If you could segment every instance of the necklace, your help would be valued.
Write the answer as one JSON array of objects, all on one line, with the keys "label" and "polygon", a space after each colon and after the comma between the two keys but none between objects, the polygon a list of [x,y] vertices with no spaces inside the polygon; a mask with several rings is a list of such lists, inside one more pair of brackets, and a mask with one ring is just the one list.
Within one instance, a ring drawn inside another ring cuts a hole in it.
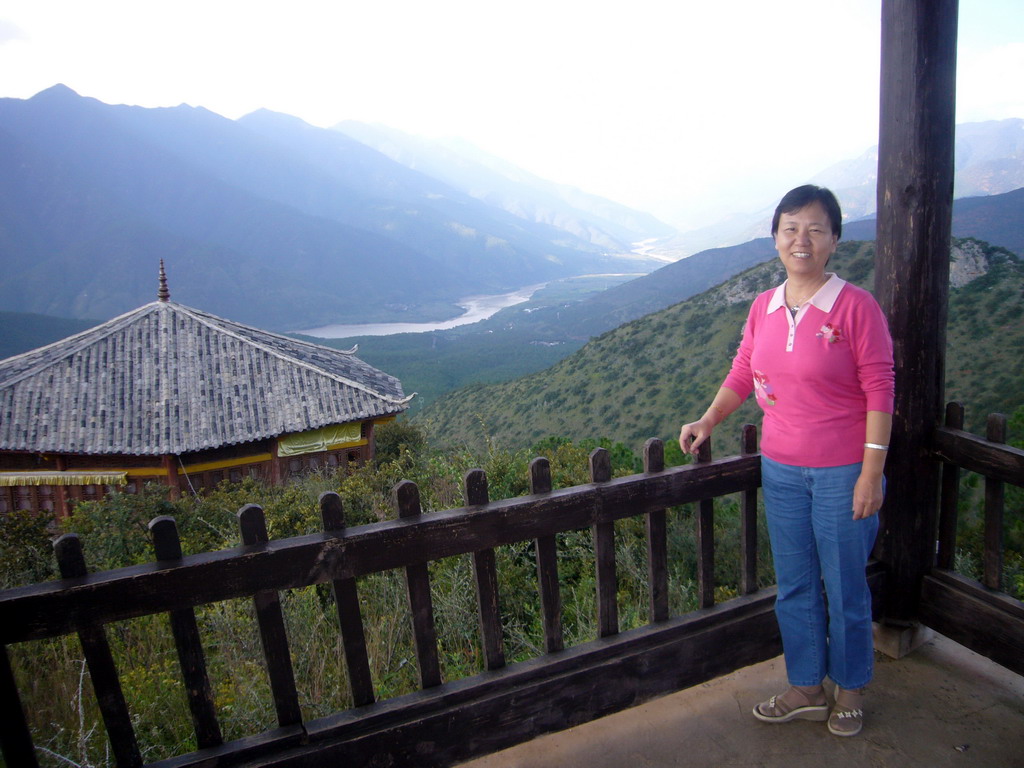
[{"label": "necklace", "polygon": [[828,276],[826,276],[823,281],[819,283],[809,291],[807,292],[798,300],[789,304],[789,309],[794,318],[797,314],[802,306],[829,280]]}]

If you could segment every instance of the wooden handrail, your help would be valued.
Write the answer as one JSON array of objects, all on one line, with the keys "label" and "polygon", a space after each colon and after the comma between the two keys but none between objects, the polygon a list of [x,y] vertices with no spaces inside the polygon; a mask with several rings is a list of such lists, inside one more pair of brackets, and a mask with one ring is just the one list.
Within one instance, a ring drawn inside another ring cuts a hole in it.
[{"label": "wooden handrail", "polygon": [[[211,753],[223,754],[228,765],[258,754],[295,749],[322,749],[324,755],[356,755],[388,743],[387,724],[395,717],[410,727],[427,727],[432,712],[480,712],[501,702],[521,701],[524,683],[536,695],[555,690],[550,674],[588,692],[594,715],[628,703],[617,694],[594,697],[595,674],[607,673],[609,681],[631,679],[630,663],[638,651],[662,666],[678,656],[671,644],[700,643],[705,660],[717,646],[722,656],[713,664],[642,684],[645,697],[683,680],[693,680],[778,653],[769,590],[757,591],[757,491],[761,483],[755,430],[745,428],[742,455],[711,461],[708,447],[693,465],[666,469],[661,441],[647,441],[643,474],[611,479],[608,452],[600,448],[590,455],[591,483],[552,490],[550,466],[542,457],[530,465],[530,496],[493,502],[488,499],[486,474],[474,469],[464,477],[466,507],[424,513],[415,484],[404,482],[395,487],[396,520],[348,528],[339,495],[326,493],[320,499],[324,533],[269,541],[261,508],[249,504],[238,513],[243,545],[218,552],[182,556],[171,518],[152,521],[157,562],[93,574],[85,573],[75,537],[67,537],[59,549],[66,554],[65,580],[0,592],[0,640],[4,645],[77,632],[91,657],[90,666],[119,765],[142,764],[104,640],[104,624],[144,615],[169,613],[188,692],[200,752],[170,760],[169,765],[200,765]],[[239,598],[254,600],[279,728],[224,745],[211,701],[193,609],[198,605]],[[280,606],[281,591],[328,583],[335,595],[354,709],[318,721],[302,722]],[[375,703],[355,579],[394,569],[405,574],[420,673],[418,697]],[[441,678],[427,563],[458,555],[472,556],[484,663],[482,674],[449,687]],[[506,668],[494,547],[536,541],[538,580],[544,614],[544,657]],[[566,649],[562,633],[556,535],[589,528],[593,531],[597,616],[595,644]],[[649,626],[620,633],[617,603],[614,522],[644,515],[649,563]],[[665,509],[697,501],[695,520],[699,621],[669,617]],[[1009,627],[1010,641],[975,641],[1000,659],[1013,659],[1017,646],[1011,636],[1020,621],[1020,603],[978,600],[982,584],[966,595],[958,580],[942,581],[940,572],[927,580],[923,616],[953,632],[948,606],[967,607]],[[1024,477],[1024,452],[1001,444],[997,429],[985,441],[950,425],[936,430],[934,456],[995,477],[991,482],[1021,482]],[[713,530],[714,498],[741,493],[739,599],[715,607]],[[27,737],[17,722],[0,730],[6,744],[19,744]],[[885,576],[885,564],[872,562],[868,572],[877,598]],[[4,705],[16,706],[19,694],[2,674]],[[693,634],[698,626],[713,628],[715,635]],[[360,748],[359,733],[376,734]],[[522,735],[495,737],[494,745]]]},{"label": "wooden handrail", "polygon": [[[1008,483],[1024,486],[1024,451],[1005,444],[1007,419],[999,413],[988,416],[986,438],[963,431],[964,411],[962,403],[947,404],[945,424],[934,431],[932,454],[943,462],[935,567],[925,578],[922,586],[920,620],[953,639],[1019,673],[1024,673],[1024,604],[1002,591],[1003,571],[1004,504],[1003,486]],[[953,573],[957,544],[956,538],[961,468],[978,473],[985,478],[984,505],[984,529],[981,582]]]},{"label": "wooden handrail", "polygon": [[933,455],[938,459],[966,470],[976,472],[992,479],[1024,487],[1024,450],[974,435],[961,429],[942,426],[935,429],[933,440]]},{"label": "wooden handrail", "polygon": [[747,491],[760,483],[759,455],[751,455],[668,469],[656,474],[641,474],[464,508],[454,509],[335,531],[241,546],[209,553],[186,555],[174,563],[156,562],[7,590],[0,594],[0,643],[6,644],[73,633],[81,625],[101,624],[252,595],[264,590],[283,590],[346,579],[547,536],[717,496]]},{"label": "wooden handrail", "polygon": [[[494,547],[528,541],[537,541],[538,574],[544,614],[545,658],[537,665],[517,665],[508,695],[527,678],[540,690],[549,684],[539,670],[573,659],[571,680],[587,681],[589,664],[604,665],[610,646],[582,653],[564,650],[556,535],[589,527],[593,531],[598,637],[604,644],[619,636],[614,521],[635,516],[648,517],[649,552],[664,554],[652,558],[651,629],[650,639],[632,629],[622,648],[645,647],[660,658],[659,631],[673,638],[688,624],[668,620],[664,548],[665,508],[700,501],[698,567],[702,609],[714,605],[712,519],[712,496],[743,493],[745,515],[757,514],[753,500],[761,478],[752,432],[748,431],[744,456],[712,461],[709,446],[694,465],[664,469],[661,442],[648,441],[644,474],[612,479],[609,452],[600,448],[590,454],[591,483],[566,489],[552,489],[548,460],[538,458],[530,465],[530,496],[495,502],[488,501],[486,477],[479,469],[466,474],[466,507],[424,514],[415,483],[401,482],[393,489],[397,520],[347,528],[339,495],[326,493],[319,499],[325,533],[270,541],[262,508],[246,504],[237,515],[243,545],[217,552],[183,556],[173,518],[156,517],[150,525],[156,560],[152,563],[93,574],[86,572],[77,536],[64,536],[58,546],[64,580],[0,592],[0,640],[4,645],[76,632],[81,636],[118,766],[143,764],[105,635],[105,624],[140,616],[168,613],[200,751],[193,756],[202,764],[202,753],[222,754],[233,763],[269,749],[280,750],[348,731],[350,718],[303,722],[280,600],[281,591],[324,583],[333,587],[354,706],[362,713],[355,719],[368,725],[395,706],[375,704],[358,598],[357,577],[393,570],[405,571],[422,693],[449,688],[442,682],[427,563],[456,555],[472,555],[486,672],[506,675]],[[278,721],[277,729],[224,745],[212,698],[193,608],[213,601],[252,599]],[[30,758],[14,681],[4,678],[3,703],[14,715],[0,734],[19,760]],[[723,614],[723,630],[736,617],[760,628],[770,612],[770,598],[760,596]],[[777,650],[773,639],[757,647],[739,648],[734,659],[755,659]],[[756,557],[740,567],[745,594],[756,575]],[[399,707],[403,718],[416,711],[416,698]],[[666,677],[643,687],[655,691],[669,682]],[[494,688],[482,680],[463,690]],[[592,696],[596,712],[608,705]]]}]

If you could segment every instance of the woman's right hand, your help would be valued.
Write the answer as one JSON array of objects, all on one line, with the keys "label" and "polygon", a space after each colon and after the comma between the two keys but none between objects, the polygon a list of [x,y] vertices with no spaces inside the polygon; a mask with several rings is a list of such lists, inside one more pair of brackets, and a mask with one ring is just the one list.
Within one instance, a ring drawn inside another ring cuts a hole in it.
[{"label": "woman's right hand", "polygon": [[700,446],[711,434],[715,425],[707,415],[700,419],[682,426],[679,438],[679,445],[684,455],[689,454],[696,455]]}]

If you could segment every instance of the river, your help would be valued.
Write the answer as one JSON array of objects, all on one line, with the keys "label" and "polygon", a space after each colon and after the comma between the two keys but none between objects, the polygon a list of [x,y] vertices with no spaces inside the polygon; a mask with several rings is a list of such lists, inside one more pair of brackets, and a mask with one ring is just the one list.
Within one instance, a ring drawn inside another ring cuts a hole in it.
[{"label": "river", "polygon": [[528,301],[536,291],[544,287],[547,283],[533,284],[505,294],[466,297],[455,303],[464,309],[463,314],[449,320],[428,322],[403,322],[352,324],[334,324],[295,332],[321,338],[344,338],[356,336],[378,336],[402,333],[415,333],[449,329],[459,326],[475,323],[490,317],[502,309]]}]

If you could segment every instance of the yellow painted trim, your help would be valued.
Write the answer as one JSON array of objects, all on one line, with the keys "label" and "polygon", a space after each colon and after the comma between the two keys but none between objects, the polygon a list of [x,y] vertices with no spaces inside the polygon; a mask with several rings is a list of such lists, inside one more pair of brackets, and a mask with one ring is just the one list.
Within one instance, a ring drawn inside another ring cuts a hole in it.
[{"label": "yellow painted trim", "polygon": [[325,451],[337,450],[342,448],[359,447],[368,445],[369,441],[363,438],[358,441],[350,442],[344,442],[328,445],[325,449]]},{"label": "yellow painted trim", "polygon": [[43,486],[118,485],[126,485],[126,480],[124,471],[112,470],[91,471],[87,470],[73,470],[69,471],[46,471],[0,472],[0,487]]},{"label": "yellow painted trim", "polygon": [[[108,476],[119,475],[123,477],[167,477],[167,470],[162,467],[133,467],[131,468],[113,468],[97,470],[82,469],[68,470],[62,473],[57,471],[38,472],[34,476],[32,472],[8,473],[34,479],[31,484],[38,484],[38,476],[57,477],[96,475]],[[269,461],[274,458],[270,452],[256,455],[190,465],[177,468],[177,475],[209,471]],[[353,442],[343,442],[329,445],[323,450],[327,451],[367,446],[370,442],[364,438]],[[70,484],[65,481],[59,484]],[[0,481],[0,485],[8,484]]]},{"label": "yellow painted trim", "polygon": [[270,461],[273,457],[271,453],[264,453],[250,456],[211,462],[189,465],[183,468],[179,466],[178,471],[179,475],[209,471],[255,463]]}]

